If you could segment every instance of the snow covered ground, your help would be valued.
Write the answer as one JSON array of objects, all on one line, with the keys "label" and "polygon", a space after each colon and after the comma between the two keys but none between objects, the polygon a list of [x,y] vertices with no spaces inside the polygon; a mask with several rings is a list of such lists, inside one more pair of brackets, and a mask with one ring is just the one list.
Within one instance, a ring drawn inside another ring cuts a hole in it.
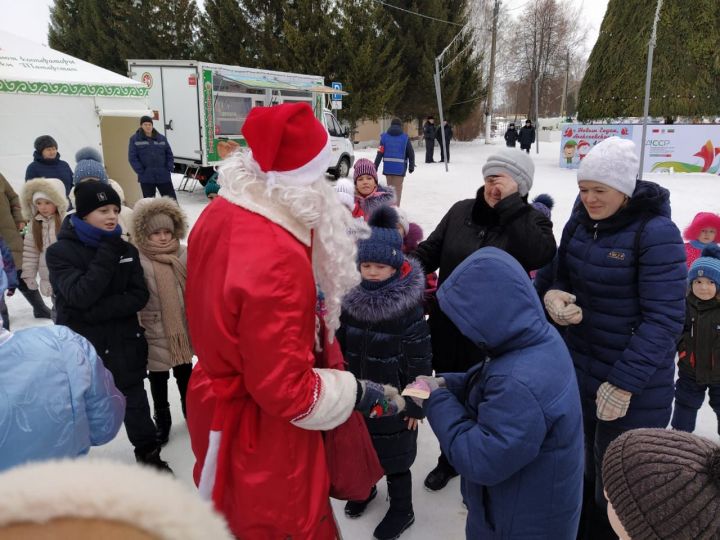
[{"label": "snow covered ground", "polygon": [[[494,145],[486,145],[479,141],[467,143],[452,142],[450,169],[447,174],[442,163],[424,164],[424,150],[416,149],[418,164],[415,172],[407,177],[404,185],[402,206],[408,211],[411,221],[417,221],[428,235],[452,204],[461,199],[472,198],[482,182],[481,168],[492,151],[503,146],[499,138]],[[414,477],[413,493],[416,522],[401,538],[408,540],[434,539],[441,537],[451,540],[464,538],[464,525],[467,513],[462,505],[458,479],[453,480],[446,489],[438,493],[427,492],[422,485],[425,476],[433,467],[438,454],[438,443],[426,422],[420,426],[418,457],[412,469]],[[720,177],[701,174],[647,174],[644,178],[655,181],[670,189],[674,220],[682,230],[698,211],[720,212]],[[553,220],[558,241],[577,194],[575,172],[558,168],[559,150],[557,143],[541,143],[541,151],[536,155],[534,146],[531,155],[536,164],[535,180],[531,196],[545,192],[551,194],[556,201]],[[170,387],[174,423],[169,442],[162,453],[182,482],[192,485],[192,469],[194,461],[190,447],[188,432],[182,418],[177,390],[171,377]],[[382,518],[387,507],[385,481],[380,481],[378,497],[370,505],[365,515],[358,520],[348,520],[342,512],[343,504],[335,501],[336,515],[345,539],[372,538],[372,531]],[[111,444],[91,450],[91,457],[104,457],[126,462],[134,462],[132,449],[123,430]],[[8,300],[13,330],[45,323],[33,319],[31,309],[20,293]],[[208,202],[201,188],[192,193],[179,193],[179,200],[193,223]],[[706,403],[700,411],[696,433],[717,440],[717,421],[713,412]],[[374,150],[356,151],[356,157],[374,158]],[[22,186],[15,182],[16,191]],[[437,147],[436,159],[440,158]]]}]

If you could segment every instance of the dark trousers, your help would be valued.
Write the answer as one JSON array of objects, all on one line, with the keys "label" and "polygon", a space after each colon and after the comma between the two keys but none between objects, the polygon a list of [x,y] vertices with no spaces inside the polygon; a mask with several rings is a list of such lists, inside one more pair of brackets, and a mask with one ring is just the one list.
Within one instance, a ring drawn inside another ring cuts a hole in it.
[{"label": "dark trousers", "polygon": [[156,427],[151,418],[149,404],[143,382],[140,382],[129,387],[121,389],[126,399],[126,408],[124,422],[125,427],[128,437],[136,452],[140,454],[145,454],[159,447],[156,431]]},{"label": "dark trousers", "polygon": [[527,145],[521,144],[521,150],[524,150],[529,154],[531,146],[530,144]]},{"label": "dark trousers", "polygon": [[[158,372],[150,371],[149,375],[152,397],[155,410],[161,409],[169,407],[168,394],[169,371],[164,371]],[[188,384],[192,370],[192,363],[188,363],[178,365],[172,368],[173,375],[176,381],[181,400],[184,415],[186,411],[186,396]]]},{"label": "dark trousers", "polygon": [[7,330],[11,329],[10,328],[9,315],[5,301],[4,294],[3,292],[3,296],[0,296],[0,319],[1,317],[3,322],[2,326]]},{"label": "dark trousers", "polygon": [[434,146],[435,142],[434,139],[425,139],[425,146],[426,150],[425,163],[429,163],[434,161]]},{"label": "dark trousers", "polygon": [[175,191],[172,182],[167,182],[165,183],[156,184],[152,183],[140,183],[141,188],[142,192],[144,198],[155,198],[156,188],[160,195],[161,196],[167,196],[172,198],[177,199]]},{"label": "dark trousers", "polygon": [[438,141],[439,143],[441,154],[441,161],[445,162],[445,156],[447,156],[447,160],[449,163],[450,159],[450,143],[448,140],[444,149],[441,141]]},{"label": "dark trousers", "polygon": [[692,375],[680,371],[678,379],[675,386],[675,397],[673,414],[671,424],[674,429],[692,433],[695,429],[697,413],[704,401],[706,393],[709,393],[709,401],[711,408],[715,411],[720,423],[720,384],[698,384]]},{"label": "dark trousers", "polygon": [[584,421],[585,451],[585,465],[583,499],[578,538],[585,540],[614,540],[618,537],[613,531],[607,516],[607,502],[604,495],[604,487],[602,479],[602,463],[605,452],[610,443],[627,430],[599,420],[585,416]]}]

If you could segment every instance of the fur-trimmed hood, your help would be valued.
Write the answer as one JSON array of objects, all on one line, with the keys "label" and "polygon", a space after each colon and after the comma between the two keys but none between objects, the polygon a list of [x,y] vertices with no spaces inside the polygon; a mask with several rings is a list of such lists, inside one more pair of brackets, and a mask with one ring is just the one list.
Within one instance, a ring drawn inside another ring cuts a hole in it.
[{"label": "fur-trimmed hood", "polygon": [[425,287],[425,278],[419,261],[411,257],[407,257],[399,271],[400,276],[379,289],[373,290],[366,289],[360,284],[347,293],[343,300],[343,310],[350,316],[360,321],[369,322],[377,322],[396,318],[422,305]]},{"label": "fur-trimmed hood", "polygon": [[160,213],[164,214],[170,217],[174,224],[174,236],[181,240],[185,238],[188,228],[188,220],[186,214],[180,207],[175,200],[168,197],[161,197],[159,198],[147,198],[141,199],[134,205],[131,229],[131,235],[136,243],[141,244],[145,242],[149,237],[148,222],[151,217]]},{"label": "fur-trimmed hood", "polygon": [[61,219],[63,218],[68,209],[68,200],[65,195],[65,185],[61,180],[54,178],[36,178],[26,182],[23,186],[21,194],[21,200],[23,217],[28,221],[32,220],[37,212],[32,200],[35,193],[42,192],[46,194],[52,203],[56,205],[58,213]]}]

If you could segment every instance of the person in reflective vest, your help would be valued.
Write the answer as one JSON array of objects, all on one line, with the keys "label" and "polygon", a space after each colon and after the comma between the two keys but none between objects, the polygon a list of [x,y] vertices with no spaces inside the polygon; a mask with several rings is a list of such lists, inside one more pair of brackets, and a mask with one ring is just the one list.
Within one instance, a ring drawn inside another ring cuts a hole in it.
[{"label": "person in reflective vest", "polygon": [[413,173],[415,166],[415,155],[408,135],[402,131],[402,121],[398,118],[394,118],[389,129],[381,135],[380,143],[374,164],[377,169],[382,161],[383,167],[382,172],[385,176],[387,184],[394,188],[398,205],[400,207],[403,182],[406,172]]}]

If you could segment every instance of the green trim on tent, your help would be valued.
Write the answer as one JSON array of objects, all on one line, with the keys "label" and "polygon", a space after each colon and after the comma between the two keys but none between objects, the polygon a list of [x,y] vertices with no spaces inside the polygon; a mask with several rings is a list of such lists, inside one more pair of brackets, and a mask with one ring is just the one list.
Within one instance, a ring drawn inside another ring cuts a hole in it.
[{"label": "green trim on tent", "polygon": [[16,81],[0,80],[0,92],[9,93],[36,94],[62,95],[73,96],[130,97],[146,97],[148,94],[148,88],[144,86],[135,87],[131,86],[104,85],[40,82]]}]

